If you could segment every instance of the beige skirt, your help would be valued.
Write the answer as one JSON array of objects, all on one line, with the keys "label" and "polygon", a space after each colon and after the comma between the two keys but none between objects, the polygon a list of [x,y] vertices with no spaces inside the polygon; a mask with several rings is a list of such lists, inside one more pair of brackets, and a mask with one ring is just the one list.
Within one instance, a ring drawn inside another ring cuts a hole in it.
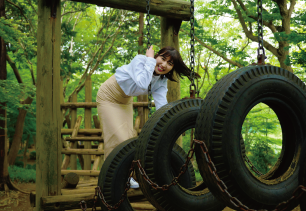
[{"label": "beige skirt", "polygon": [[106,81],[101,85],[97,94],[96,103],[97,101],[97,110],[101,124],[103,129],[104,141],[104,160],[108,156],[111,151],[118,145],[128,139],[133,137],[133,98],[125,94],[116,81],[115,74]]}]

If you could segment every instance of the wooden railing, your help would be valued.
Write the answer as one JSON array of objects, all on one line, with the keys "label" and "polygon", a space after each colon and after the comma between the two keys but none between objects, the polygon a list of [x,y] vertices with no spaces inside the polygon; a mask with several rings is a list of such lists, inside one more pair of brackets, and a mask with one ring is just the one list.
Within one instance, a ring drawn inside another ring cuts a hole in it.
[{"label": "wooden railing", "polygon": [[[74,172],[81,176],[85,176],[84,179],[88,180],[91,175],[95,177],[99,175],[99,171],[104,161],[104,148],[103,131],[97,116],[95,114],[91,120],[92,113],[90,109],[98,107],[96,102],[91,102],[92,97],[91,88],[91,79],[89,76],[85,82],[85,102],[77,102],[77,96],[75,93],[72,97],[72,102],[64,103],[63,98],[61,101],[62,114],[64,115],[68,108],[71,110],[69,116],[64,116],[66,125],[67,124],[70,129],[61,129],[61,131],[63,146],[61,153],[65,155],[61,168],[61,174],[65,175],[70,172]],[[137,109],[139,116],[137,116],[134,125],[134,136],[138,135],[144,123],[147,119],[148,111],[148,102],[133,102],[133,107]],[[77,108],[85,108],[84,117],[84,129],[79,129],[82,121],[82,116],[77,116]],[[82,168],[82,170],[77,170],[77,156]],[[92,120],[95,128],[91,128]],[[146,99],[143,101],[147,101],[145,96],[139,99]],[[69,165],[72,170],[66,170]],[[68,137],[62,138],[65,136],[63,135],[71,135]],[[91,167],[92,161],[93,162],[92,169]],[[99,144],[94,144],[93,142],[97,143]]]}]

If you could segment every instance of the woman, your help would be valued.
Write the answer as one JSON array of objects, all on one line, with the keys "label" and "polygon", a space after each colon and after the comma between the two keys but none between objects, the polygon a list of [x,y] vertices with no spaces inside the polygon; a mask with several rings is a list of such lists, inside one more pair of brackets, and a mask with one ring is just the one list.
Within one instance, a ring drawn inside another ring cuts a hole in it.
[{"label": "woman", "polygon": [[96,100],[99,118],[103,128],[104,138],[104,160],[114,148],[121,143],[126,140],[133,137],[133,96],[146,95],[148,94],[148,87],[151,82],[151,88],[152,94],[157,110],[164,105],[167,104],[166,93],[167,95],[167,79],[175,81],[173,74],[175,69],[177,74],[181,77],[183,75],[190,76],[190,69],[186,66],[177,50],[171,47],[166,47],[162,49],[154,56],[154,51],[151,46],[146,52],[146,56],[142,55],[138,55],[127,65],[120,67],[116,70],[116,73],[103,83],[99,89]]}]

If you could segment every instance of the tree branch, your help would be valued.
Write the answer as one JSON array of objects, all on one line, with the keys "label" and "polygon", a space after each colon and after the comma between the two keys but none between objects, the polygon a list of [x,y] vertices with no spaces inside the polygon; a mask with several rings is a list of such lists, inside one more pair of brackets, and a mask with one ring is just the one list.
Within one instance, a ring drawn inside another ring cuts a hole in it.
[{"label": "tree branch", "polygon": [[14,3],[8,0],[6,0],[7,2],[19,9],[19,10],[21,14],[26,20],[29,24],[30,26],[30,30],[34,38],[35,37],[36,38],[35,34],[33,32],[34,27],[33,26],[31,22],[29,20],[25,15],[20,7]]},{"label": "tree branch", "polygon": [[18,82],[19,83],[23,83],[21,77],[17,68],[15,64],[8,55],[7,53],[6,55],[6,59],[13,70],[15,75]]},{"label": "tree branch", "polygon": [[74,11],[69,11],[62,14],[61,17],[63,17],[63,16],[71,13],[84,12],[87,8],[91,7],[89,6],[91,5],[85,7],[85,8]]},{"label": "tree branch", "polygon": [[[237,13],[239,20],[239,21],[246,36],[250,39],[255,42],[258,42],[258,37],[253,35],[247,28],[247,27],[241,13],[235,0],[231,0],[233,3],[235,9]],[[279,57],[278,49],[273,46],[269,43],[264,40],[263,39],[264,45],[264,47],[276,56]]]},{"label": "tree branch", "polygon": [[[196,40],[203,46],[211,51],[215,54],[217,55],[226,61],[230,63],[235,66],[239,67],[239,68],[244,66],[234,61],[229,59],[216,50],[210,46],[206,45],[205,43],[195,36],[194,35],[195,40]],[[182,29],[179,30],[186,34],[188,34],[190,33]]]}]

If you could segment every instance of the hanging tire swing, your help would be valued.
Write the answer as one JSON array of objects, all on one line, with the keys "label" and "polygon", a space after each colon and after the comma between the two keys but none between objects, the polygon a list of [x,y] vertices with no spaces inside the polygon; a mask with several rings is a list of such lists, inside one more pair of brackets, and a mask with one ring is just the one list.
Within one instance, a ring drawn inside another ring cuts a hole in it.
[{"label": "hanging tire swing", "polygon": [[[196,120],[201,104],[204,100],[196,99],[190,99],[186,100],[179,100],[168,104],[157,110],[145,124],[138,138],[139,142],[136,148],[135,160],[140,160],[141,165],[150,179],[161,187],[162,185],[171,183],[173,179],[173,175],[170,169],[170,153],[176,141],[183,132],[195,127]],[[207,211],[221,211],[225,206],[215,198],[203,184],[201,187],[191,189],[187,189],[179,185],[171,186],[167,191],[157,190],[152,187],[137,170],[136,173],[137,177],[142,191],[148,200],[159,210],[194,211],[201,211],[204,209]]]},{"label": "hanging tire swing", "polygon": [[[129,170],[135,154],[135,147],[137,143],[137,137],[127,140],[116,147],[109,155],[106,159],[101,169],[99,176],[98,185],[100,188],[105,200],[108,204],[113,205],[118,202],[121,198],[125,190],[125,186],[128,180],[129,176]],[[170,168],[173,176],[178,175],[180,168],[185,162],[187,156],[183,149],[179,145],[175,144],[170,154],[172,155],[170,157],[171,161]],[[186,173],[180,178],[179,183],[182,187],[186,188],[190,188],[196,185],[194,170],[192,164],[189,164]],[[124,200],[117,210],[120,211],[134,211],[127,197],[126,196]],[[109,209],[101,203],[101,209],[106,211]]]},{"label": "hanging tire swing", "polygon": [[[293,191],[298,187],[298,179],[299,163],[302,143],[305,142],[306,134],[305,127],[306,129],[306,88],[304,83],[292,73],[284,69],[277,67],[267,65],[263,66],[251,66],[239,69],[223,77],[210,91],[205,98],[205,102],[201,107],[197,120],[195,138],[198,140],[204,140],[208,149],[211,160],[215,164],[219,178],[224,182],[227,187],[227,191],[234,197],[238,199],[245,205],[253,209],[258,209],[262,208],[269,209],[273,208],[279,203],[289,199],[292,195]],[[263,103],[269,106],[276,113],[281,125],[283,137],[281,154],[275,166],[267,173],[259,177],[255,177],[248,169],[244,163],[241,150],[240,137],[242,125],[246,116],[251,109],[259,103]],[[200,150],[200,146],[196,146],[196,157],[200,171],[205,183],[213,194],[231,208],[235,208],[226,193],[221,191],[213,176],[210,172],[210,168],[207,164],[206,158]]]}]

